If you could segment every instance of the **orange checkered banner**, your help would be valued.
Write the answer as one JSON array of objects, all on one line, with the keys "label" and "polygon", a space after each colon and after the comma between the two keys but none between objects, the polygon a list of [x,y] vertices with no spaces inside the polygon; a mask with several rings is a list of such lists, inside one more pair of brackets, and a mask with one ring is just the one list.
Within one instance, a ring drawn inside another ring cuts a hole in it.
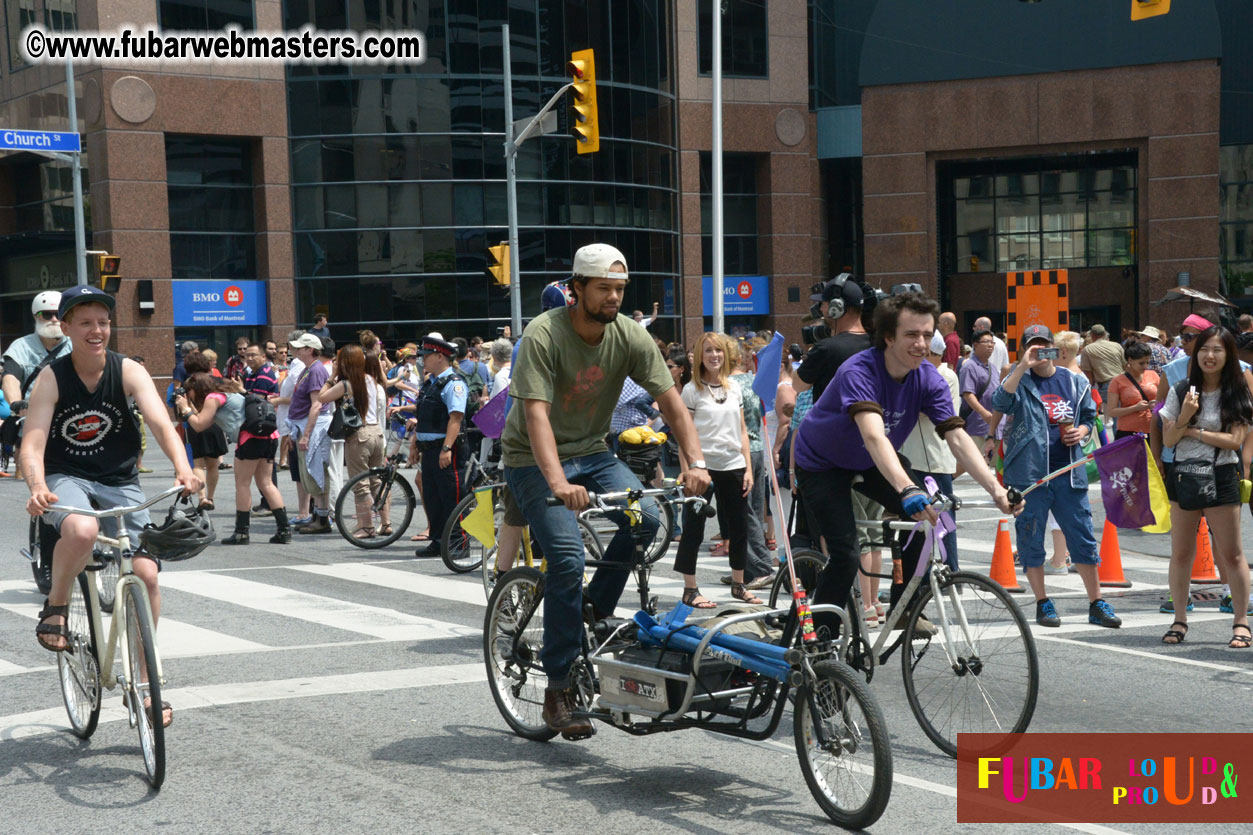
[{"label": "orange checkered banner", "polygon": [[1007,347],[1013,359],[1018,360],[1018,348],[1024,328],[1037,324],[1043,325],[1054,333],[1069,328],[1068,270],[1063,269],[1042,271],[1015,271],[1006,273],[1006,316]]}]

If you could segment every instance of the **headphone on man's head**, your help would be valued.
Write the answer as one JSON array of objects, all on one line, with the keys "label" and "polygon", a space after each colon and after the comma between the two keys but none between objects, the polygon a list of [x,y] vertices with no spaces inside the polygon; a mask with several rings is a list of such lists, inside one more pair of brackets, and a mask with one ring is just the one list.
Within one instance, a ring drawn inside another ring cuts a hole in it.
[{"label": "headphone on man's head", "polygon": [[866,299],[861,285],[851,273],[841,273],[823,285],[822,299],[828,303],[827,318],[838,319],[844,315],[848,307],[860,309],[864,307]]}]

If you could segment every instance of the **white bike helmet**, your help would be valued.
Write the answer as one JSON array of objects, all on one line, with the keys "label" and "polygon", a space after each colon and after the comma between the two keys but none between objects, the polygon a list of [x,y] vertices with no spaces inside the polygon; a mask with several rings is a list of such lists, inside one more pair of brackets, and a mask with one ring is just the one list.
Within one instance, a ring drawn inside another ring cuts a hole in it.
[{"label": "white bike helmet", "polygon": [[37,316],[40,312],[49,311],[57,312],[59,308],[62,294],[58,291],[43,291],[35,296],[31,307],[32,315]]}]

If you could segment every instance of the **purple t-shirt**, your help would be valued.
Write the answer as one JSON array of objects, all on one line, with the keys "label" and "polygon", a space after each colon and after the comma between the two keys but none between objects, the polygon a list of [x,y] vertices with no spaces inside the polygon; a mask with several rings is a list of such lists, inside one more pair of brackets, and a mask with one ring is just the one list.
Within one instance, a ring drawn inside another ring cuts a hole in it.
[{"label": "purple t-shirt", "polygon": [[899,449],[916,426],[919,413],[925,414],[937,425],[955,416],[949,387],[933,365],[924,361],[920,368],[907,374],[903,382],[897,382],[887,372],[882,351],[872,348],[856,354],[841,366],[835,378],[805,418],[798,434],[795,453],[797,465],[805,470],[824,471],[833,469],[864,470],[874,466],[854,420],[848,413],[848,407],[861,401],[881,404],[887,435],[894,448]]},{"label": "purple t-shirt", "polygon": [[[293,392],[288,415],[288,420],[294,424],[302,424],[307,419],[313,402],[329,376],[329,372],[325,363],[315,358],[310,368],[305,371],[299,379]],[[320,405],[320,413],[329,413],[334,407],[333,402]]]}]

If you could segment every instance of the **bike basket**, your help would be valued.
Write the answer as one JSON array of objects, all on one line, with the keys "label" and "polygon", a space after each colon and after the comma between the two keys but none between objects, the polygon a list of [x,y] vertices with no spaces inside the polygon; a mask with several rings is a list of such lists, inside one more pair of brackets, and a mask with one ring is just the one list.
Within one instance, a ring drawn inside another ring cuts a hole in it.
[{"label": "bike basket", "polygon": [[638,445],[619,443],[618,456],[642,482],[647,483],[652,481],[656,474],[656,466],[661,460],[663,445]]}]

